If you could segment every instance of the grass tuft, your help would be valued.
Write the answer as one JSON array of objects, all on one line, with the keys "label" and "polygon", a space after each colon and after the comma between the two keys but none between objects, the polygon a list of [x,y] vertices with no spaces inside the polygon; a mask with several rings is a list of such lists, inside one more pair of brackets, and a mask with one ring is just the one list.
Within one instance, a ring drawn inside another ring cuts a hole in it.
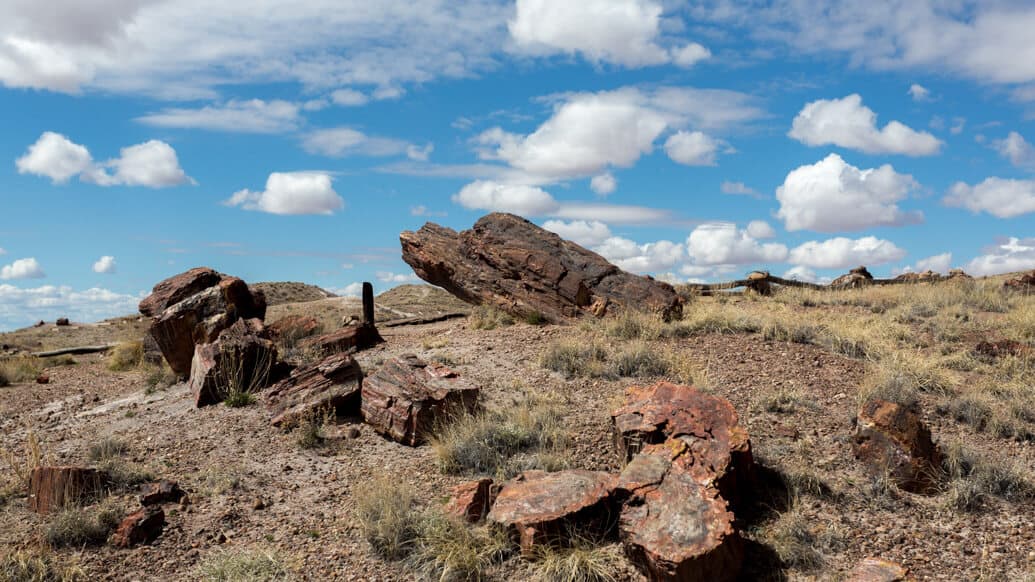
[{"label": "grass tuft", "polygon": [[40,359],[32,356],[16,356],[9,358],[0,360],[0,378],[7,382],[6,385],[32,382],[39,376],[43,369],[43,365]]},{"label": "grass tuft", "polygon": [[90,509],[86,508],[69,508],[55,515],[47,527],[45,534],[45,539],[53,548],[94,546],[105,543],[109,535],[119,523],[121,515],[117,508],[109,504],[104,504],[99,507]]},{"label": "grass tuft", "polygon": [[202,562],[198,568],[200,579],[205,582],[272,582],[290,579],[290,571],[280,556],[273,551],[257,549],[231,551],[227,550],[217,552],[210,555]]},{"label": "grass tuft", "polygon": [[112,371],[126,371],[140,367],[144,361],[144,348],[141,340],[121,342],[113,348],[109,357],[107,365],[108,369]]},{"label": "grass tuft", "polygon": [[129,450],[128,444],[124,441],[116,437],[106,437],[90,445],[88,455],[89,460],[95,463],[124,456]]},{"label": "grass tuft", "polygon": [[554,342],[548,345],[540,358],[540,363],[542,367],[561,373],[567,378],[583,376],[594,377],[608,377],[611,373],[606,364],[608,356],[606,348],[595,342],[581,342],[571,340]]},{"label": "grass tuft", "polygon": [[475,308],[470,315],[468,319],[471,329],[488,330],[492,330],[501,327],[506,327],[514,324],[514,318],[505,312],[495,307],[482,305]]},{"label": "grass tuft", "polygon": [[415,498],[411,488],[387,477],[383,476],[368,481],[358,486],[354,492],[356,504],[355,516],[359,523],[360,529],[375,554],[387,559],[397,559],[405,557],[418,533],[418,512],[415,506]]},{"label": "grass tuft", "polygon": [[621,559],[614,549],[591,541],[574,534],[565,547],[557,547],[550,545],[537,546],[534,556],[535,564],[535,580],[542,582],[617,582]]},{"label": "grass tuft", "polygon": [[484,528],[474,529],[456,518],[436,509],[427,509],[419,513],[414,539],[407,554],[406,562],[425,579],[441,582],[474,582],[487,579],[486,572],[490,567],[503,561],[511,553],[511,542],[503,530],[497,529],[488,530]]},{"label": "grass tuft", "polygon": [[86,573],[75,562],[65,562],[44,547],[31,550],[16,551],[0,557],[0,580],[7,582],[82,582],[87,580]]}]

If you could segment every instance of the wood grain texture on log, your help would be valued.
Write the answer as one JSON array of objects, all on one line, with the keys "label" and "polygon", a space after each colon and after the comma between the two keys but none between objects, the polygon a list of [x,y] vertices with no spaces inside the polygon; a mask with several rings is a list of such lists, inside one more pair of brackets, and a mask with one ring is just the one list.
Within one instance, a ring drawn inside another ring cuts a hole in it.
[{"label": "wood grain texture on log", "polygon": [[109,484],[109,478],[104,472],[90,468],[71,466],[44,466],[34,468],[29,478],[29,507],[37,513],[46,513],[90,500],[101,492]]},{"label": "wood grain texture on log", "polygon": [[262,395],[271,414],[271,424],[280,427],[290,427],[296,425],[308,415],[327,410],[340,415],[358,415],[360,406],[359,399],[363,376],[362,370],[349,353],[340,353],[331,355],[314,364],[294,370],[289,377],[271,387]]},{"label": "wood grain texture on log", "polygon": [[87,346],[80,346],[33,353],[31,355],[35,357],[51,357],[63,355],[81,355],[104,352],[113,349],[118,344],[103,344],[105,345]]},{"label": "wood grain texture on log", "polygon": [[425,224],[420,230],[400,233],[403,258],[423,280],[445,289],[462,300],[475,305],[491,305],[518,317],[538,315],[557,321],[582,315],[598,300],[606,300],[617,307],[660,312],[666,319],[681,317],[683,301],[669,284],[623,271],[599,255],[512,214],[492,213],[478,220],[472,229],[460,232],[431,223]]}]

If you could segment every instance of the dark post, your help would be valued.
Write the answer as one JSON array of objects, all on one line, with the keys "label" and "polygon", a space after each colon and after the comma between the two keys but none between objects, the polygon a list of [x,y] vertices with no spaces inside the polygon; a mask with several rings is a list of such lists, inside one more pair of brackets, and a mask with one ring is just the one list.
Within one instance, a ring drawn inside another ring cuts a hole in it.
[{"label": "dark post", "polygon": [[373,288],[371,282],[364,282],[362,290],[362,303],[363,311],[362,326],[373,326],[375,322],[374,307],[374,301]]}]

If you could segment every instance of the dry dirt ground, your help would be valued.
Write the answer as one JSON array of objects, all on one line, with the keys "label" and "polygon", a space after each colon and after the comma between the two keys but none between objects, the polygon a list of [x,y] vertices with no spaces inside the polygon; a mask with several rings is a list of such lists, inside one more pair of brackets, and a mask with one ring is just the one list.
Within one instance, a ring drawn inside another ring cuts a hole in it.
[{"label": "dry dirt ground", "polygon": [[[953,506],[949,491],[930,497],[881,488],[853,458],[850,442],[859,393],[879,364],[872,355],[849,357],[823,341],[789,341],[765,329],[737,332],[703,325],[688,337],[647,337],[647,346],[669,359],[672,369],[662,376],[631,378],[565,377],[540,365],[543,352],[569,338],[579,345],[598,340],[616,350],[631,340],[608,335],[601,325],[538,326],[522,323],[490,330],[473,329],[467,318],[432,324],[381,329],[387,343],[358,356],[368,374],[388,357],[409,353],[446,362],[482,387],[486,407],[506,408],[527,389],[560,397],[572,443],[566,457],[571,468],[618,470],[608,416],[626,386],[694,375],[698,384],[732,401],[749,431],[759,462],[802,482],[793,505],[771,492],[759,492],[757,503],[763,510],[742,525],[753,543],[745,579],[839,580],[863,557],[878,556],[903,563],[920,580],[1026,580],[1035,573],[1035,502],[1031,495],[1008,500],[991,495],[970,511]],[[223,552],[269,551],[299,580],[415,580],[404,564],[375,557],[360,531],[352,491],[379,475],[412,486],[422,504],[442,504],[450,487],[468,479],[439,472],[431,446],[409,447],[386,440],[356,419],[339,419],[324,447],[302,449],[295,434],[272,429],[264,406],[195,408],[183,383],[161,390],[148,390],[143,371],[113,372],[96,356],[76,356],[76,364],[48,369],[50,384],[18,384],[0,389],[0,450],[20,451],[29,430],[37,434],[56,463],[87,464],[90,445],[114,436],[129,444],[128,462],[159,477],[177,481],[188,491],[190,503],[167,512],[168,527],[154,544],[125,551],[107,547],[55,550],[58,557],[77,562],[90,578],[101,580],[195,580],[204,561]],[[919,400],[936,439],[943,444],[961,440],[981,458],[1035,468],[1035,447],[1030,439],[1000,436],[933,411],[949,397],[946,392],[920,391]],[[796,296],[788,300],[700,299],[687,310],[713,318],[758,316],[776,310],[798,323],[845,317],[865,322],[874,311],[872,304],[818,305]],[[0,551],[39,546],[50,518],[29,512],[24,495],[14,492],[0,502]],[[535,565],[514,557],[487,574],[494,580],[525,580],[535,575]],[[988,334],[1000,321],[986,314],[987,321],[964,328],[967,333]],[[928,332],[929,318],[901,324],[916,338]],[[617,580],[642,580],[627,564],[614,571]],[[949,342],[961,355],[973,345],[967,336]],[[950,376],[959,383],[977,382],[971,371]],[[129,323],[111,328],[124,333],[140,330]],[[128,508],[136,502],[125,493],[116,499]],[[345,436],[348,426],[359,430],[357,438]],[[304,312],[314,305],[295,305],[291,309]],[[947,350],[929,345],[922,353]],[[781,567],[776,554],[790,556]]]}]

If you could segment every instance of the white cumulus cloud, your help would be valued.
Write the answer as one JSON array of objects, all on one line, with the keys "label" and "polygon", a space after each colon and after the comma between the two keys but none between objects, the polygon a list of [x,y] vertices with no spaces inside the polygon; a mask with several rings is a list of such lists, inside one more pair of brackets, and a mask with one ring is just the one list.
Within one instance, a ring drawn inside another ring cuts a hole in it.
[{"label": "white cumulus cloud", "polygon": [[999,154],[1010,161],[1014,166],[1022,168],[1035,168],[1035,148],[1025,138],[1015,131],[1011,131],[1006,138],[993,141],[991,145]]},{"label": "white cumulus cloud", "polygon": [[5,280],[33,279],[47,277],[36,258],[30,258],[17,259],[11,264],[3,266],[0,270],[0,279]]},{"label": "white cumulus cloud", "polygon": [[991,177],[976,185],[972,186],[962,182],[958,182],[952,186],[943,201],[949,206],[962,207],[975,213],[984,212],[1000,218],[1011,218],[1035,211],[1035,180],[1020,180]]},{"label": "white cumulus cloud", "polygon": [[720,190],[723,194],[732,195],[744,195],[756,198],[763,198],[762,194],[753,188],[748,186],[742,182],[728,181],[724,181],[720,186]]},{"label": "white cumulus cloud", "polygon": [[303,148],[310,153],[333,157],[343,157],[351,155],[359,155],[377,157],[401,155],[405,154],[412,159],[426,160],[431,151],[430,147],[426,149],[417,147],[403,140],[381,137],[369,136],[357,130],[346,127],[340,127],[313,131],[303,137]]},{"label": "white cumulus cloud", "polygon": [[506,212],[527,216],[548,215],[558,210],[560,206],[556,200],[548,193],[540,188],[532,186],[503,184],[491,181],[476,181],[465,186],[451,198],[454,202],[466,208],[484,210]]},{"label": "white cumulus cloud", "polygon": [[93,288],[79,291],[67,286],[43,286],[36,288],[22,288],[0,283],[0,330],[7,330],[30,325],[40,320],[51,321],[59,317],[68,317],[73,320],[88,322],[107,318],[137,313],[137,306],[142,297],[115,292],[100,288]]},{"label": "white cumulus cloud", "polygon": [[234,193],[232,197],[223,203],[228,206],[239,206],[247,210],[252,210],[281,215],[329,215],[344,208],[344,201],[333,188],[331,175],[321,172],[277,172],[269,174],[265,191],[255,192],[246,189]]},{"label": "white cumulus cloud", "polygon": [[603,196],[609,195],[615,191],[617,187],[617,179],[610,173],[605,173],[592,177],[590,185],[591,189],[597,194]]},{"label": "white cumulus cloud", "polygon": [[793,121],[789,136],[810,146],[835,145],[872,154],[902,154],[910,156],[929,156],[939,152],[942,142],[929,133],[916,131],[897,121],[892,121],[879,130],[876,125],[876,113],[864,105],[860,95],[853,94],[841,99],[819,100],[807,104]]},{"label": "white cumulus cloud", "polygon": [[45,132],[16,163],[19,172],[48,177],[56,184],[65,183],[74,176],[79,176],[80,180],[103,186],[119,185],[158,188],[194,183],[181,167],[175,150],[165,142],[154,140],[121,149],[120,156],[101,163],[95,163],[87,147],[75,143],[63,135],[52,132]]},{"label": "white cumulus cloud", "polygon": [[265,101],[258,99],[250,100],[231,100],[218,105],[207,105],[197,109],[179,108],[170,108],[136,118],[138,122],[157,127],[199,129],[228,132],[259,133],[281,133],[296,130],[301,121],[299,105],[282,100]]},{"label": "white cumulus cloud", "polygon": [[754,220],[749,222],[745,230],[750,237],[757,239],[765,239],[774,238],[776,234],[775,230],[766,221],[758,220]]},{"label": "white cumulus cloud", "polygon": [[665,144],[665,151],[672,160],[680,164],[691,166],[712,166],[716,164],[716,157],[718,150],[722,144],[718,141],[702,132],[698,131],[689,132],[685,131],[679,131],[668,138]]},{"label": "white cumulus cloud", "polygon": [[902,269],[892,271],[896,274],[908,272],[924,272],[929,270],[938,273],[946,274],[951,267],[952,255],[951,251],[917,260],[914,266],[907,266]]},{"label": "white cumulus cloud", "polygon": [[104,274],[111,274],[116,272],[116,262],[114,256],[104,255],[94,263],[92,268],[95,273]]},{"label": "white cumulus cloud", "polygon": [[[785,245],[777,243],[761,243],[747,231],[739,229],[733,223],[710,223],[700,225],[693,230],[686,240],[686,248],[695,265],[731,265],[738,264],[782,262],[787,258],[788,249]],[[759,230],[758,224],[754,230]]]},{"label": "white cumulus cloud", "polygon": [[613,236],[607,224],[597,221],[576,220],[567,222],[559,220],[549,220],[542,224],[543,228],[587,248],[600,245]]},{"label": "white cumulus cloud", "polygon": [[985,254],[977,256],[966,265],[965,269],[968,273],[979,276],[983,276],[1035,269],[1035,238],[1024,238],[1010,237],[1005,241],[984,250]]},{"label": "white cumulus cloud", "polygon": [[66,183],[69,179],[82,173],[90,168],[93,164],[92,157],[86,147],[74,143],[63,135],[48,131],[43,133],[37,141],[29,147],[25,155],[15,161],[19,173],[30,174],[48,177],[55,183]]},{"label": "white cumulus cloud", "polygon": [[663,240],[643,244],[639,244],[632,240],[620,237],[611,237],[594,249],[598,253],[622,269],[628,271],[636,273],[647,273],[667,270],[680,263],[685,259],[685,247],[681,244]]},{"label": "white cumulus cloud", "polygon": [[862,265],[878,265],[901,260],[907,252],[889,241],[869,236],[857,239],[838,237],[822,241],[809,241],[791,250],[788,261],[796,265],[820,269],[840,269]]},{"label": "white cumulus cloud", "polygon": [[914,101],[920,102],[929,101],[930,99],[930,91],[921,85],[914,83],[909,87],[908,94],[912,97]]},{"label": "white cumulus cloud", "polygon": [[415,273],[396,273],[388,271],[378,271],[376,274],[377,279],[383,283],[396,284],[419,282],[420,278]]},{"label": "white cumulus cloud", "polygon": [[847,163],[837,154],[832,154],[813,165],[804,165],[790,172],[775,194],[780,206],[777,217],[783,220],[787,231],[808,230],[827,232],[859,230],[871,227],[901,225],[923,221],[923,213],[902,211],[896,204],[919,186],[912,176],[898,173],[889,165],[862,170]]}]

